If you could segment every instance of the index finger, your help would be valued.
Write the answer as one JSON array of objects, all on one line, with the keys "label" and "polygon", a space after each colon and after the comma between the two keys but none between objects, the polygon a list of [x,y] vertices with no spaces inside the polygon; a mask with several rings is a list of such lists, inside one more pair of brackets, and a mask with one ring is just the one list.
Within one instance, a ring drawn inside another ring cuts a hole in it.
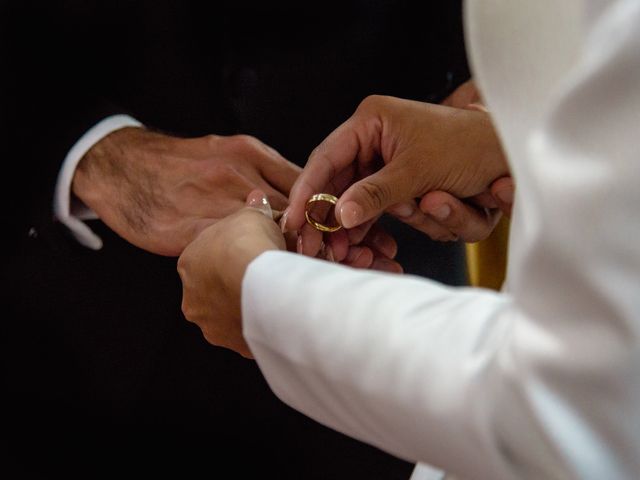
[{"label": "index finger", "polygon": [[290,196],[290,204],[287,215],[286,226],[287,230],[297,230],[301,228],[305,221],[304,213],[307,200],[314,194],[324,192],[327,188],[340,173],[357,159],[364,156],[363,144],[370,151],[369,142],[362,141],[363,132],[359,132],[358,122],[352,117],[330,134],[320,145],[313,150],[305,167],[292,188]]}]

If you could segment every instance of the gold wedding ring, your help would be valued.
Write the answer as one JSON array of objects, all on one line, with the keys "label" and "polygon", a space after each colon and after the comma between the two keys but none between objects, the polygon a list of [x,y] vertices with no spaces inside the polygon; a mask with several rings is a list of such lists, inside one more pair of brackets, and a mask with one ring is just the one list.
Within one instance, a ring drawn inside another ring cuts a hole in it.
[{"label": "gold wedding ring", "polygon": [[333,205],[336,205],[338,198],[333,195],[325,193],[319,193],[310,197],[306,204],[305,212],[305,216],[308,223],[318,230],[322,232],[334,232],[342,228],[341,225],[331,226],[325,225],[317,221],[311,217],[310,212],[310,208],[313,203],[321,201],[327,202]]}]

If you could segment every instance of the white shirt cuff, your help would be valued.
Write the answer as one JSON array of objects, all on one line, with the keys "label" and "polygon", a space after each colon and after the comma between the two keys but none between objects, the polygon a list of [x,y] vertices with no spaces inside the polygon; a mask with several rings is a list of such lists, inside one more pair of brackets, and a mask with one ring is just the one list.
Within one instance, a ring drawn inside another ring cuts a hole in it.
[{"label": "white shirt cuff", "polygon": [[127,127],[136,127],[143,126],[140,122],[127,115],[120,114],[107,117],[92,127],[75,143],[66,156],[58,176],[54,197],[54,217],[69,229],[80,244],[94,250],[102,249],[103,241],[81,220],[97,219],[97,215],[80,201],[71,202],[71,189],[73,177],[78,164],[85,154],[99,141],[114,131]]},{"label": "white shirt cuff", "polygon": [[409,480],[448,480],[443,471],[424,463],[418,463],[415,467]]}]

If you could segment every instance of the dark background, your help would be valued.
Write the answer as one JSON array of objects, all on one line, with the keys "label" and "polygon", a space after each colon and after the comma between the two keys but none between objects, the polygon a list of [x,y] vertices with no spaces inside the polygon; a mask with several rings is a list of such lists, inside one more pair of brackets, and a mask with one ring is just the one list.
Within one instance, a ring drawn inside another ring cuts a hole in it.
[{"label": "dark background", "polygon": [[[254,135],[300,165],[323,138],[351,115],[361,100],[369,94],[385,94],[426,101],[439,101],[468,77],[461,27],[460,1],[414,1],[272,2],[108,1],[73,1],[59,2],[0,2],[2,81],[0,104],[5,183],[14,184],[19,194],[3,191],[6,218],[4,280],[6,299],[3,326],[3,389],[8,400],[2,410],[8,463],[26,475],[49,477],[58,472],[69,477],[172,473],[188,479],[201,471],[216,479],[224,467],[231,467],[234,479],[273,475],[277,478],[408,478],[412,466],[321,426],[284,406],[269,390],[254,363],[205,343],[198,329],[184,320],[180,311],[180,286],[175,259],[154,256],[128,245],[99,222],[91,222],[106,244],[99,253],[80,247],[52,217],[52,197],[57,173],[66,152],[81,134],[106,115],[127,112],[151,128],[180,136],[244,133]],[[456,285],[465,282],[461,245],[436,243],[388,219],[384,221],[400,243],[398,258],[407,271]],[[234,460],[240,451],[245,460]]]}]

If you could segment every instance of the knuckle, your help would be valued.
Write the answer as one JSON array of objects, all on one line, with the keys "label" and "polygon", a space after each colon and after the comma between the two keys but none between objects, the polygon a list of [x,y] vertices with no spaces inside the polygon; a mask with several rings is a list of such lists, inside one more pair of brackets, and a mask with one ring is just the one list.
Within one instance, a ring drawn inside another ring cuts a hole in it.
[{"label": "knuckle", "polygon": [[386,205],[387,201],[391,196],[391,190],[389,186],[384,184],[379,184],[364,180],[360,185],[360,187],[364,201],[368,204],[368,206],[375,210],[382,210]]},{"label": "knuckle", "polygon": [[183,281],[186,277],[186,274],[188,266],[188,261],[184,255],[179,257],[177,264],[177,271],[179,275]]},{"label": "knuckle", "polygon": [[216,333],[217,332],[213,331],[205,325],[199,325],[204,338],[210,344],[216,346],[224,346],[224,344]]},{"label": "knuckle", "polygon": [[214,134],[209,134],[203,137],[203,138],[209,148],[214,149],[218,147],[221,136]]},{"label": "knuckle", "polygon": [[212,336],[210,330],[205,323],[204,325],[199,325],[199,327],[203,335],[208,342],[211,343],[210,337]]},{"label": "knuckle", "polygon": [[324,150],[324,142],[316,146],[311,152],[307,160],[311,160],[321,156]]},{"label": "knuckle", "polygon": [[213,338],[210,331],[205,326],[199,325],[200,328],[203,336],[208,343],[213,344],[214,344]]},{"label": "knuckle", "polygon": [[245,134],[239,134],[229,137],[230,144],[238,149],[245,150],[255,150],[261,147],[262,143],[255,137]]},{"label": "knuckle", "polygon": [[381,104],[385,96],[374,94],[366,97],[361,101],[358,107],[358,111],[359,110],[367,111],[366,110],[374,109]]},{"label": "knuckle", "polygon": [[194,323],[195,321],[195,312],[192,303],[188,301],[188,300],[185,295],[183,298],[181,305],[181,309],[184,316],[187,321]]},{"label": "knuckle", "polygon": [[226,150],[232,155],[241,156],[243,161],[263,161],[269,159],[273,159],[284,160],[284,158],[275,150],[267,145],[257,138],[246,134],[238,134],[227,138],[227,142],[225,146]]}]

